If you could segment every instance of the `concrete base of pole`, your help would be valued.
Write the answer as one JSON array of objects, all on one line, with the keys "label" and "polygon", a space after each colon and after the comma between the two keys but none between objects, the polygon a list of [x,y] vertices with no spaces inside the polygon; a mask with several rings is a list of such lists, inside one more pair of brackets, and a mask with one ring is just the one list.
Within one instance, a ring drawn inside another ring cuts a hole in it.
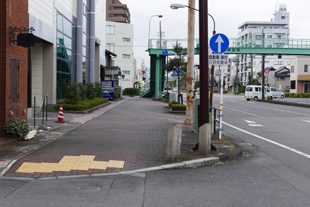
[{"label": "concrete base of pole", "polygon": [[209,154],[211,151],[211,124],[209,123],[207,123],[199,127],[199,153],[205,155]]},{"label": "concrete base of pole", "polygon": [[176,126],[174,127],[169,129],[168,134],[167,146],[166,153],[166,158],[173,160],[179,158],[181,151],[182,132],[182,127],[180,126]]},{"label": "concrete base of pole", "polygon": [[210,116],[211,131],[211,134],[214,134],[214,113],[210,113],[211,118]]}]

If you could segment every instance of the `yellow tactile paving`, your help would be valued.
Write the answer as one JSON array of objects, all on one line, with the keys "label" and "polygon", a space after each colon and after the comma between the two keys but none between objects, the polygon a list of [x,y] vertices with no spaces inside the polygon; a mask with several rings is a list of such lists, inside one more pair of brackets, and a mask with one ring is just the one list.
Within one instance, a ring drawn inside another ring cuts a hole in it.
[{"label": "yellow tactile paving", "polygon": [[113,168],[123,168],[125,162],[123,161],[109,160],[108,166],[106,167]]},{"label": "yellow tactile paving", "polygon": [[93,161],[90,167],[90,169],[100,169],[105,170],[107,168],[108,162],[104,161]]},{"label": "yellow tactile paving", "polygon": [[100,169],[105,170],[107,167],[112,168],[123,168],[125,162],[123,161],[111,160],[109,162],[103,161],[94,161],[95,156],[91,155],[83,155],[79,156],[65,156],[57,163],[35,163],[25,162],[20,166],[16,172],[25,173],[35,173],[33,172],[42,173],[50,173],[53,171],[64,171],[79,170]]}]

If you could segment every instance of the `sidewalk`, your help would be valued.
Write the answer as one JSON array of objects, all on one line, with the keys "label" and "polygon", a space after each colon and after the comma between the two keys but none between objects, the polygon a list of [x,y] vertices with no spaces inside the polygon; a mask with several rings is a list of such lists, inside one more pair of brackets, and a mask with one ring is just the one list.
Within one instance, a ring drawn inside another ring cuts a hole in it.
[{"label": "sidewalk", "polygon": [[[169,113],[169,109],[165,108],[167,103],[136,97],[126,97],[125,99],[111,104],[97,110],[90,114],[73,116],[72,114],[73,119],[68,123],[56,126],[49,130],[39,134],[33,140],[22,142],[18,142],[13,146],[9,147],[4,150],[0,150],[0,175],[2,171],[3,177],[15,177],[40,178],[79,175],[89,175],[109,173],[122,173],[131,172],[134,170],[146,170],[179,167],[190,167],[204,165],[210,165],[225,159],[234,159],[242,153],[240,148],[236,145],[236,153],[232,153],[225,147],[221,147],[222,143],[214,143],[218,148],[220,152],[212,152],[216,154],[222,153],[219,157],[207,158],[191,151],[192,147],[198,142],[198,134],[192,132],[190,127],[183,126],[183,132],[180,163],[170,165],[173,161],[165,159],[168,133],[168,130],[177,124],[183,124],[185,118],[184,114],[181,115]],[[64,110],[64,118],[66,122],[66,113]]]}]

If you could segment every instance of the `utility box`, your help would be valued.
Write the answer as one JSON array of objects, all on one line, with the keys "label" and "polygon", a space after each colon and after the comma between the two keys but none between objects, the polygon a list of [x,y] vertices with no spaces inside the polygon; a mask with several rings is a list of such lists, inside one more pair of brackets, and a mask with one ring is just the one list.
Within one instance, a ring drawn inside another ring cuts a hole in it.
[{"label": "utility box", "polygon": [[177,101],[176,93],[169,93],[169,102],[176,101]]}]

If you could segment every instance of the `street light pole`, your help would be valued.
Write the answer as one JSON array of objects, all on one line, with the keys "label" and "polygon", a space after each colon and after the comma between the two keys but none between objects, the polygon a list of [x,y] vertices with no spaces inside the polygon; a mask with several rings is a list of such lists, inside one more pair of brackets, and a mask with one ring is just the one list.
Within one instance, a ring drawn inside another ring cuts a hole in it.
[{"label": "street light pole", "polygon": [[148,46],[149,48],[151,44],[150,43],[150,28],[151,18],[157,16],[160,18],[164,17],[162,16],[164,15],[154,15],[150,17],[149,20],[149,27],[148,40]]},{"label": "street light pole", "polygon": [[[262,71],[261,69],[262,78],[261,82],[262,86],[262,101],[264,101],[264,95],[265,94],[264,90],[265,92],[264,88],[265,80],[264,76],[265,60],[265,54],[263,54],[262,57]],[[264,38],[265,34],[264,36],[264,30],[262,26],[262,49],[264,46]]]}]

